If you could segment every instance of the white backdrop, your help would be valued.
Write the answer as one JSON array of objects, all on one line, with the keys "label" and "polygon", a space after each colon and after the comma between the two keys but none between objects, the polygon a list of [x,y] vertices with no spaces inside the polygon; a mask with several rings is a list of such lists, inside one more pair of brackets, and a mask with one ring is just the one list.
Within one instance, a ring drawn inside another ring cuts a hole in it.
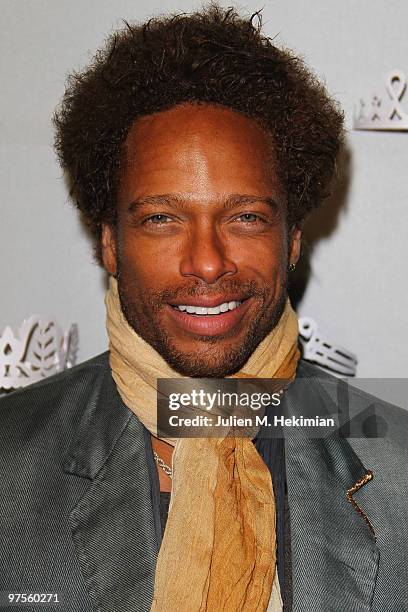
[{"label": "white backdrop", "polygon": [[[77,321],[80,332],[80,361],[106,349],[107,343],[104,325],[104,274],[92,260],[91,246],[74,209],[67,204],[68,198],[52,147],[53,136],[50,118],[63,93],[66,73],[83,66],[111,30],[120,25],[120,20],[143,20],[162,11],[188,11],[201,5],[193,0],[57,0],[0,0],[1,20],[0,53],[0,196],[1,200],[0,243],[0,332],[6,324],[17,326],[23,318],[34,313],[54,314],[63,326]],[[356,353],[359,358],[358,375],[362,377],[403,377],[407,376],[408,304],[406,245],[408,241],[408,133],[352,132],[348,136],[349,157],[347,189],[341,190],[346,202],[335,216],[325,212],[324,236],[315,247],[311,259],[311,277],[299,310],[300,314],[313,316],[326,336]],[[399,68],[408,73],[408,2],[397,0],[391,4],[383,0],[313,0],[279,0],[263,2],[249,1],[236,5],[247,13],[264,6],[264,31],[302,55],[343,105],[350,129],[354,106],[362,96],[368,99],[375,90],[382,94],[385,75],[392,69]],[[232,3],[228,0],[219,2],[225,7]],[[408,91],[404,105],[408,112]]]}]

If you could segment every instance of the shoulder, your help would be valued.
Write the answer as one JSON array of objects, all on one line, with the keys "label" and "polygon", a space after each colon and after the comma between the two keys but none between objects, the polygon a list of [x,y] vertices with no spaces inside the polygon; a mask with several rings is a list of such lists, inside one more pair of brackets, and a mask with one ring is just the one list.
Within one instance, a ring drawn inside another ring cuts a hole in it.
[{"label": "shoulder", "polygon": [[344,417],[348,418],[351,424],[351,438],[380,438],[397,447],[406,455],[408,451],[406,439],[408,428],[408,410],[404,407],[395,405],[357,387],[358,380],[339,378],[329,374],[318,367],[301,360],[298,367],[297,380],[307,379],[307,383],[322,397],[326,398],[328,402],[334,402],[340,409]]},{"label": "shoulder", "polygon": [[55,428],[58,424],[60,429],[74,429],[76,424],[81,417],[84,405],[94,396],[96,397],[106,374],[110,374],[109,361],[109,353],[103,353],[73,368],[22,389],[0,397],[0,436],[1,446],[7,446],[8,442],[12,442],[15,448],[17,440],[24,441],[51,427]]}]

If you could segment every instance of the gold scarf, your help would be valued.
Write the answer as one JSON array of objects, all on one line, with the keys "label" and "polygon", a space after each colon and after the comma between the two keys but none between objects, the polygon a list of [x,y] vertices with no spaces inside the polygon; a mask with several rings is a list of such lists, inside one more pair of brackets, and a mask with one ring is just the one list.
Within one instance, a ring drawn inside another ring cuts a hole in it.
[{"label": "gold scarf", "polygon": [[[171,502],[165,531],[157,562],[152,612],[266,612],[276,574],[276,508],[270,472],[249,438],[221,438],[183,438],[176,441],[166,440],[175,447],[172,459],[173,473]],[[107,315],[107,328],[110,344],[110,363],[113,376],[122,399],[152,434],[156,436],[156,394],[158,378],[175,378],[180,376],[167,362],[128,325],[122,313],[115,279],[111,277],[106,299]],[[234,376],[241,377],[294,379],[299,353],[297,346],[298,327],[297,318],[288,300],[278,324],[256,349],[240,372]]]}]

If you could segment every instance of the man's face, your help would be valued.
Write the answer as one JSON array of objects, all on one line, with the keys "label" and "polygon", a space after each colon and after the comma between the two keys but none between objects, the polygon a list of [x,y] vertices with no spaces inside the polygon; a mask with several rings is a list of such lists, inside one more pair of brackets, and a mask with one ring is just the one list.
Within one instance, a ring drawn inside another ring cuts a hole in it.
[{"label": "man's face", "polygon": [[285,306],[288,263],[296,261],[299,253],[300,231],[288,235],[285,218],[285,193],[278,179],[271,144],[257,123],[231,110],[209,105],[184,105],[136,120],[126,139],[126,164],[122,172],[118,197],[118,221],[115,227],[103,227],[103,254],[105,266],[110,273],[117,274],[122,310],[128,322],[141,337],[158,351],[173,368],[183,375],[197,377],[222,377],[240,370],[257,346],[278,322]]}]

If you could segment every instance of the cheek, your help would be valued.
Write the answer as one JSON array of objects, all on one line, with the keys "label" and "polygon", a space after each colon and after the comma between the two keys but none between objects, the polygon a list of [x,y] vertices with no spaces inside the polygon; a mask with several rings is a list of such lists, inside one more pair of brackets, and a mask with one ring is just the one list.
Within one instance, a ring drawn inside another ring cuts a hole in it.
[{"label": "cheek", "polygon": [[125,232],[119,240],[118,249],[118,256],[120,271],[125,277],[127,284],[135,284],[140,292],[149,287],[155,288],[166,287],[177,272],[178,268],[177,264],[179,257],[175,244],[164,243],[166,241],[146,239],[139,237],[135,238],[131,232]]},{"label": "cheek", "polygon": [[246,270],[251,276],[270,281],[285,273],[287,262],[287,247],[285,235],[283,233],[273,237],[269,236],[261,236],[255,239],[236,243],[231,249],[231,254],[235,261],[239,270]]}]

